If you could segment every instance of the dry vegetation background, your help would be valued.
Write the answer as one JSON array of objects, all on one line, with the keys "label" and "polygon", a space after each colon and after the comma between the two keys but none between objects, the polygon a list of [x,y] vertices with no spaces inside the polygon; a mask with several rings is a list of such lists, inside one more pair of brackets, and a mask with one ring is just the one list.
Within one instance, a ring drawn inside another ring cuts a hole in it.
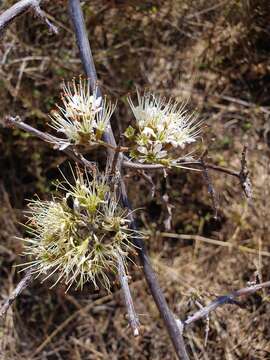
[{"label": "dry vegetation background", "polygon": [[[235,179],[214,173],[213,180],[219,199],[219,221],[214,220],[207,189],[199,173],[173,170],[166,182],[159,172],[152,177],[157,187],[156,197],[152,199],[149,185],[132,171],[127,178],[133,206],[142,208],[137,214],[140,225],[151,234],[147,242],[153,263],[170,306],[179,317],[184,317],[216,296],[247,285],[249,281],[270,279],[269,207],[270,103],[270,0],[234,0],[100,1],[83,1],[83,7],[98,73],[104,90],[119,100],[114,127],[117,133],[130,122],[131,116],[125,105],[125,96],[137,86],[146,87],[177,98],[188,97],[206,123],[203,146],[208,148],[211,162],[238,169],[243,144],[247,144],[249,149],[248,159],[254,188],[254,200],[248,205]],[[86,286],[83,292],[70,291],[66,296],[64,287],[59,286],[49,291],[49,282],[42,284],[37,280],[19,298],[0,327],[0,359],[21,360],[160,359],[165,360],[174,359],[173,350],[138,266],[132,265],[129,270],[132,277],[131,287],[143,329],[140,338],[133,339],[125,317],[125,309],[118,284],[114,285],[112,294],[98,293]],[[61,79],[68,80],[82,72],[71,25],[68,18],[66,1],[44,1],[43,7],[49,18],[59,29],[59,36],[48,34],[47,26],[30,14],[23,16],[10,26],[0,41],[0,116],[7,114],[19,114],[29,123],[41,129],[47,129],[48,113],[59,98]],[[21,262],[22,243],[13,238],[25,232],[18,222],[24,222],[23,211],[28,199],[37,194],[44,199],[50,197],[51,181],[59,176],[58,165],[65,171],[68,162],[63,155],[51,149],[44,143],[18,130],[0,129],[0,296],[2,301],[21,277],[12,266]],[[253,359],[270,359],[270,308],[268,292],[264,291],[256,294],[243,301],[241,307],[227,305],[211,315],[209,324],[204,320],[196,323],[186,333],[186,339],[192,359]],[[172,207],[172,222],[170,231],[165,228],[167,213],[163,197],[164,193],[169,193],[169,202]],[[0,11],[15,2],[5,0]],[[207,344],[204,339],[209,325]],[[214,245],[209,238],[218,240]]]}]

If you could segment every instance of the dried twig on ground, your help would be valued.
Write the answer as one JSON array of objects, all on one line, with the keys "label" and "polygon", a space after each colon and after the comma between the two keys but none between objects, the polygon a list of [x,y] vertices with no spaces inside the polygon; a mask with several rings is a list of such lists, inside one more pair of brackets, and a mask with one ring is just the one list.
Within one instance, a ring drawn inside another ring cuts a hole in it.
[{"label": "dried twig on ground", "polygon": [[227,241],[223,241],[209,238],[198,235],[188,234],[182,234],[166,232],[156,232],[156,236],[160,236],[166,238],[172,238],[184,240],[192,240],[196,243],[197,242],[202,242],[207,243],[212,245],[225,247],[229,249],[234,249],[247,253],[268,257],[270,257],[270,252],[259,249],[256,249],[241,245],[237,245],[231,242]]}]

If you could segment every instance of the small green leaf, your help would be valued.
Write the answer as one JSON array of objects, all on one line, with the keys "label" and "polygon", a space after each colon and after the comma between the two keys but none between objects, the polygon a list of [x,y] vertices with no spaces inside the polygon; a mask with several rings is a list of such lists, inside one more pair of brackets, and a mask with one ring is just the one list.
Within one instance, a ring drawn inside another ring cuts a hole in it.
[{"label": "small green leaf", "polygon": [[131,126],[129,126],[126,130],[124,134],[127,138],[132,139],[134,137],[135,133],[135,129]]}]

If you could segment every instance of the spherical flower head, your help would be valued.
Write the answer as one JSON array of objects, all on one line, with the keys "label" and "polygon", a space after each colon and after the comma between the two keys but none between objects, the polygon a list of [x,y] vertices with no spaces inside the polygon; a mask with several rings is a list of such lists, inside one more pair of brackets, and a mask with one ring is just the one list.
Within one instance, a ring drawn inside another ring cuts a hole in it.
[{"label": "spherical flower head", "polygon": [[150,93],[145,93],[142,97],[137,90],[137,97],[138,105],[134,104],[129,96],[128,101],[136,120],[136,127],[129,126],[124,135],[134,143],[130,155],[133,158],[141,162],[152,163],[161,163],[165,165],[169,165],[176,162],[171,155],[173,148],[179,148],[184,149],[187,145],[196,141],[201,131],[201,122],[197,122],[197,116],[193,113],[190,114],[186,108],[186,104],[163,98]]},{"label": "spherical flower head", "polygon": [[30,234],[29,238],[23,239],[27,243],[24,254],[32,258],[30,262],[24,264],[25,268],[30,268],[34,275],[41,275],[46,279],[54,274],[58,277],[53,286],[60,281],[64,281],[68,289],[72,284],[76,284],[76,288],[82,288],[87,281],[91,281],[97,288],[99,283],[109,290],[110,286],[110,273],[114,273],[117,269],[119,254],[125,265],[129,252],[134,250],[131,240],[134,236],[143,236],[139,233],[129,228],[128,212],[121,208],[115,196],[111,194],[106,175],[97,174],[90,180],[86,174],[78,173],[74,184],[67,182],[59,184],[59,190],[65,191],[65,196],[60,196],[49,201],[33,200],[29,205],[27,228]]},{"label": "spherical flower head", "polygon": [[105,98],[102,98],[98,95],[97,88],[91,93],[89,81],[80,79],[76,83],[75,79],[70,83],[64,84],[62,98],[62,106],[57,105],[57,110],[52,111],[51,116],[52,121],[51,126],[58,132],[65,134],[66,138],[66,145],[72,144],[81,145],[89,145],[97,144],[101,138],[107,127],[111,116],[115,108],[115,104],[113,104]]}]

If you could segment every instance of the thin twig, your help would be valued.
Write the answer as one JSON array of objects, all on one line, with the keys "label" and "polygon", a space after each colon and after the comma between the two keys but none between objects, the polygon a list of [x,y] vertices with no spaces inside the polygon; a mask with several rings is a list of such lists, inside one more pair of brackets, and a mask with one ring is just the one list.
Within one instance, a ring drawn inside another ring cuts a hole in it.
[{"label": "thin twig", "polygon": [[[134,243],[137,247],[138,255],[144,271],[145,277],[153,297],[159,310],[176,351],[176,353],[179,359],[188,360],[189,358],[185,348],[183,337],[179,330],[176,322],[168,306],[165,298],[153,270],[142,239],[134,239]],[[69,0],[69,4],[70,16],[73,23],[79,49],[81,60],[87,76],[91,79],[92,87],[97,85],[97,76],[88,38],[85,26],[85,24],[79,0]],[[127,198],[125,185],[122,178],[120,180],[123,205],[130,209],[128,198]],[[104,140],[114,146],[116,146],[115,139],[110,125],[104,137]],[[131,210],[130,213],[131,228],[136,229],[136,225]],[[112,161],[114,152],[108,149],[108,161]],[[101,94],[100,89],[97,94]],[[121,161],[122,154],[119,157]]]},{"label": "thin twig", "polygon": [[31,271],[28,271],[21,280],[16,287],[9,296],[3,305],[0,310],[0,318],[4,316],[7,312],[9,308],[15,300],[21,293],[25,288],[27,288],[32,281],[34,277]]},{"label": "thin twig", "polygon": [[129,161],[127,157],[124,157],[123,163],[123,167],[129,168],[137,170],[155,170],[164,169],[164,166],[160,164],[146,164],[134,162],[130,160]]},{"label": "thin twig", "polygon": [[131,294],[130,289],[128,284],[128,280],[122,258],[120,254],[118,254],[118,271],[119,279],[124,296],[129,322],[133,332],[134,337],[139,335],[139,328],[140,326],[139,319],[136,313]]},{"label": "thin twig", "polygon": [[17,117],[7,116],[6,118],[0,121],[0,124],[4,127],[15,127],[25,131],[37,137],[46,142],[53,144],[55,150],[56,149],[62,151],[75,161],[79,163],[88,169],[93,170],[95,169],[95,163],[91,162],[86,159],[80,154],[70,147],[63,146],[65,139],[58,138],[51,135],[47,133],[41,131],[29,125],[22,121],[20,117],[16,116]]},{"label": "thin twig", "polygon": [[50,30],[56,34],[58,33],[58,31],[57,27],[50,22],[40,7],[40,0],[21,0],[16,3],[0,15],[0,32],[5,29],[5,27],[11,23],[13,21],[19,16],[27,12],[27,11],[32,9],[48,26]]},{"label": "thin twig", "polygon": [[215,310],[220,306],[227,304],[237,304],[235,299],[239,297],[246,296],[247,296],[256,292],[261,289],[270,287],[270,281],[268,281],[263,283],[251,286],[238,290],[226,295],[220,296],[208,305],[204,307],[190,316],[184,321],[184,325],[188,325],[204,317],[208,316],[210,312]]},{"label": "thin twig", "polygon": [[[245,194],[248,199],[252,198],[252,189],[251,182],[249,176],[249,172],[247,169],[246,155],[247,149],[245,146],[242,153],[241,162],[241,167],[240,171],[236,171],[232,169],[209,163],[201,160],[187,161],[183,160],[182,162],[179,162],[179,165],[184,167],[187,169],[193,170],[195,168],[202,168],[205,175],[205,170],[209,170],[208,169],[223,173],[237,178],[238,179]],[[131,161],[127,156],[124,156],[124,159],[122,163],[122,167],[131,168],[137,170],[151,170],[166,169],[165,165],[157,164],[144,164]],[[214,200],[213,193],[213,187],[212,186],[211,194],[212,200]],[[217,206],[216,199],[215,201]]]},{"label": "thin twig", "polygon": [[205,163],[206,168],[209,169],[214,170],[218,172],[225,173],[225,174],[233,176],[238,178],[239,180],[239,173],[237,171],[227,168],[213,164],[207,163]]},{"label": "thin twig", "polygon": [[[123,167],[132,168],[138,170],[155,170],[167,168],[163,165],[159,164],[144,164],[131,161],[126,157],[124,157],[123,163]],[[214,170],[218,172],[220,172],[236,177],[239,179],[239,172],[236,171],[228,168],[205,162],[204,165],[207,169]],[[179,165],[182,165],[186,167],[188,166],[192,166],[192,167],[196,166],[200,168],[202,167],[201,161],[195,160],[193,161],[185,161],[179,162]]]}]

